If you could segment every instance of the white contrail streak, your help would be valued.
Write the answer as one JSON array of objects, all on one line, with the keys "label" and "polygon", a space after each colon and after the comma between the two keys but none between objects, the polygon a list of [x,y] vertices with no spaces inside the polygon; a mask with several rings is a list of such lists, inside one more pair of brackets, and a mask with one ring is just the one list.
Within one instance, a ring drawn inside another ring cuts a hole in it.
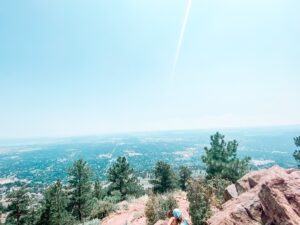
[{"label": "white contrail streak", "polygon": [[187,0],[187,4],[185,13],[184,18],[181,29],[178,43],[174,60],[171,77],[173,81],[175,71],[176,69],[177,64],[180,53],[183,40],[185,31],[189,16],[192,3],[192,0]]}]

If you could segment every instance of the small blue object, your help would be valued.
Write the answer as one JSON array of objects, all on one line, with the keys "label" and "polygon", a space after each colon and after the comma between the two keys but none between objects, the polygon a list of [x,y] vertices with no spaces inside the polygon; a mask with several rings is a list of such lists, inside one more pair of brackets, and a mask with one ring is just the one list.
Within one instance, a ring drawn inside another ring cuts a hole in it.
[{"label": "small blue object", "polygon": [[173,216],[177,219],[181,219],[182,218],[182,214],[180,210],[177,208],[173,210]]},{"label": "small blue object", "polygon": [[188,225],[187,221],[185,220],[179,225]]}]

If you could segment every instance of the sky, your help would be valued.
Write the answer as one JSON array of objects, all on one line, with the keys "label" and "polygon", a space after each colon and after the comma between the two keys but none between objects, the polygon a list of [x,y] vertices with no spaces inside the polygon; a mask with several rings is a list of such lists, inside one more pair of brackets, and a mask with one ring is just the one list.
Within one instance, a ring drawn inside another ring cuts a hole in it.
[{"label": "sky", "polygon": [[84,135],[118,132],[234,127],[285,125],[300,124],[299,110],[300,80],[300,13],[300,0],[193,0],[190,10],[175,68],[174,63],[188,2],[187,0],[77,0],[32,0],[22,1],[10,0],[0,1],[0,138],[36,137]]}]

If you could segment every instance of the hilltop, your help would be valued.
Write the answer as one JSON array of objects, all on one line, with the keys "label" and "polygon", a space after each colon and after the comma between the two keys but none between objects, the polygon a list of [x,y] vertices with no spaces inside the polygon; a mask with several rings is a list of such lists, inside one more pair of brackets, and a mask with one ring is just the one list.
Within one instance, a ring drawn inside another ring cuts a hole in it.
[{"label": "hilltop", "polygon": [[[251,172],[245,175],[234,184],[227,187],[224,194],[226,201],[219,210],[215,209],[212,215],[207,222],[210,225],[236,225],[240,224],[255,225],[267,224],[268,225],[299,225],[300,221],[300,171],[295,169],[284,169],[278,166],[274,166],[270,168]],[[148,197],[145,196],[131,201],[124,201],[118,204],[119,210],[111,214],[107,217],[103,219],[101,225],[146,225],[145,207]],[[184,216],[190,220],[189,209],[189,203],[185,192],[180,191],[173,193],[179,207],[183,212]],[[159,220],[155,225],[165,225],[166,221]]]}]

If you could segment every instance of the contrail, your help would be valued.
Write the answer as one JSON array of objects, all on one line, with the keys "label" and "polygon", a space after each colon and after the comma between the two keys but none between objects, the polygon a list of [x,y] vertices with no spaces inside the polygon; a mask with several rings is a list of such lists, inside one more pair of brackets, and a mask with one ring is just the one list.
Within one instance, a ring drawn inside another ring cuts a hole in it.
[{"label": "contrail", "polygon": [[175,56],[173,65],[172,70],[171,78],[173,81],[175,71],[176,69],[177,64],[180,53],[183,40],[185,31],[189,16],[192,3],[192,0],[187,0],[187,4],[184,18],[181,29],[178,43]]}]

